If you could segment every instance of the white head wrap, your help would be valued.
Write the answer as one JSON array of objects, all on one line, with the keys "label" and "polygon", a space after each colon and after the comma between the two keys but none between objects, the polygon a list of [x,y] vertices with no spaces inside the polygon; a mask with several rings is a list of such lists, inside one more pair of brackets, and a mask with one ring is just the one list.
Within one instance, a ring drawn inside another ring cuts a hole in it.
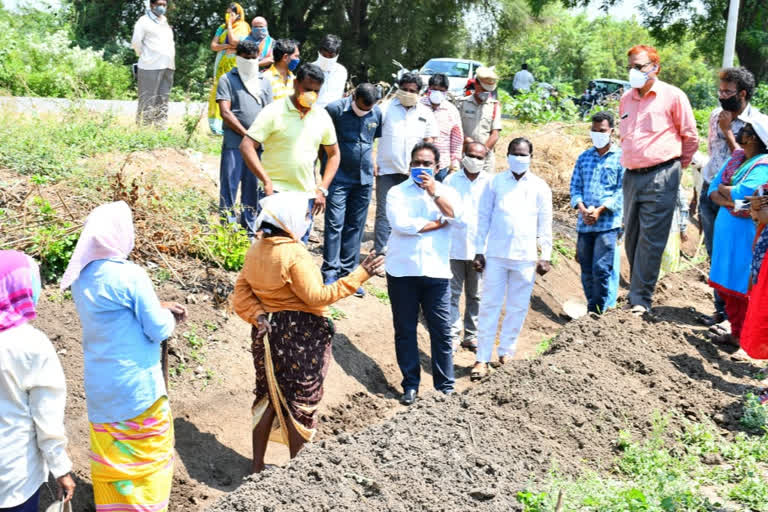
[{"label": "white head wrap", "polygon": [[296,241],[300,241],[309,228],[310,222],[308,216],[310,195],[305,192],[280,192],[266,197],[260,200],[261,211],[256,220],[256,230],[260,227],[262,223],[266,222],[280,228],[285,231]]},{"label": "white head wrap", "polygon": [[131,209],[126,202],[120,201],[102,205],[93,210],[87,217],[84,228],[79,238],[71,259],[62,278],[60,286],[62,290],[68,288],[79,276],[82,270],[92,261],[111,258],[127,259],[134,246],[134,229]]}]

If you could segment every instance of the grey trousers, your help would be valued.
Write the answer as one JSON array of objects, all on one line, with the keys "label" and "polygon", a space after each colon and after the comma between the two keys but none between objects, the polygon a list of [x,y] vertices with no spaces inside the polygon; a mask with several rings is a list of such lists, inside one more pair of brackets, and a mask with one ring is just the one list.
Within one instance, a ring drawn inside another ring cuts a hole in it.
[{"label": "grey trousers", "polygon": [[161,127],[167,122],[169,94],[173,85],[174,69],[146,70],[139,68],[137,72],[138,92],[138,105],[136,117],[137,125],[155,125]]},{"label": "grey trousers", "polygon": [[681,166],[678,159],[645,174],[629,170],[625,172],[623,184],[624,204],[625,246],[631,273],[629,300],[630,305],[641,305],[650,310],[652,297],[659,274],[663,251],[667,243],[675,208],[681,176]]},{"label": "grey trousers", "polygon": [[[481,276],[474,268],[472,260],[457,260],[451,259],[450,264],[453,276],[450,283],[451,293],[450,304],[451,326],[451,337],[455,349],[460,341],[463,328],[465,341],[477,341],[477,329],[480,301],[479,291]],[[465,311],[462,319],[460,312],[460,300],[463,291],[465,295]]]},{"label": "grey trousers", "polygon": [[376,197],[376,205],[374,235],[374,250],[381,255],[382,249],[386,247],[391,230],[386,213],[386,198],[388,193],[391,188],[404,182],[410,176],[403,174],[390,174],[386,175],[377,176],[375,189]]}]

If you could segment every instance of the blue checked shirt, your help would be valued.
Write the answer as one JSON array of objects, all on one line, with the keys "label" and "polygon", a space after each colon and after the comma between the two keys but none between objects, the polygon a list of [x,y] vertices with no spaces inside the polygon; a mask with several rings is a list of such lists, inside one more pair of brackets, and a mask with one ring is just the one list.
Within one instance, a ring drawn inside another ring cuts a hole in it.
[{"label": "blue checked shirt", "polygon": [[581,154],[576,162],[570,184],[571,206],[575,209],[581,201],[585,207],[593,206],[597,207],[605,205],[606,209],[593,225],[585,224],[580,213],[578,219],[578,232],[600,232],[622,227],[623,201],[623,181],[624,169],[621,163],[621,150],[616,145],[612,145],[608,152],[601,157],[596,148],[592,147]]}]

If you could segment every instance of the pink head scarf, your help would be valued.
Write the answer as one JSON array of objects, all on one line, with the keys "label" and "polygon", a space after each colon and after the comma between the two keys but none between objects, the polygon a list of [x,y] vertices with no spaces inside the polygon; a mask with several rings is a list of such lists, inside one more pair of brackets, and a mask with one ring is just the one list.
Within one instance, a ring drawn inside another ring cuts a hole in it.
[{"label": "pink head scarf", "polygon": [[125,202],[121,201],[99,206],[89,214],[70,261],[61,281],[60,288],[63,290],[69,287],[79,276],[82,270],[92,261],[111,258],[126,259],[134,246],[134,230],[131,209]]},{"label": "pink head scarf", "polygon": [[10,250],[0,251],[0,332],[16,327],[34,319],[36,315],[35,309],[36,295],[40,290],[40,282],[38,266],[31,258],[21,252]]}]

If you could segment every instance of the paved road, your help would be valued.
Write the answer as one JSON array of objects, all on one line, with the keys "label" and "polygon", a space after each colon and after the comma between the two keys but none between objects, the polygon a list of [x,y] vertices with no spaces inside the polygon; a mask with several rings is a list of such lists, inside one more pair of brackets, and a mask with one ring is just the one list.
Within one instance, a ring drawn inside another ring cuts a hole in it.
[{"label": "paved road", "polygon": [[[113,100],[73,100],[58,98],[18,97],[8,96],[4,97],[0,96],[0,108],[7,108],[21,112],[56,113],[64,112],[74,105],[83,105],[87,110],[97,112],[112,112],[121,117],[134,117],[137,106],[137,101]],[[169,102],[169,119],[181,119],[187,112],[198,114],[208,106],[204,103],[194,102],[189,103],[181,102]]]}]

